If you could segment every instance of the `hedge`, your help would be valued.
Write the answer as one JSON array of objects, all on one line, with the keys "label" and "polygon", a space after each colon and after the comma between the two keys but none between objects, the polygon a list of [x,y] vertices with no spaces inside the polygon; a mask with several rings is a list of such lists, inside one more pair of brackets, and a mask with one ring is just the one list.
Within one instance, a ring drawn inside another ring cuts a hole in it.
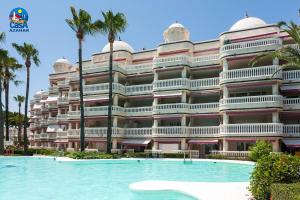
[{"label": "hedge", "polygon": [[272,200],[300,200],[300,183],[295,183],[293,184],[272,184],[271,188],[271,192]]}]

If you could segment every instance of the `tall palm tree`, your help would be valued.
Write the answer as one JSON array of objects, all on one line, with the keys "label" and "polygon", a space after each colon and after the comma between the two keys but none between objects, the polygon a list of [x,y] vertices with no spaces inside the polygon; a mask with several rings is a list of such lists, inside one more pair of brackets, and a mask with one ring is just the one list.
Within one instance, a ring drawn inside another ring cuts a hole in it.
[{"label": "tall palm tree", "polygon": [[112,97],[112,86],[113,78],[112,74],[113,58],[113,44],[118,33],[124,32],[127,25],[127,21],[125,16],[123,13],[119,13],[119,12],[115,14],[110,10],[106,12],[102,12],[102,15],[105,21],[101,21],[100,25],[101,29],[100,30],[102,33],[107,35],[110,46],[109,67],[109,98],[108,117],[107,138],[107,153],[111,153],[111,147],[112,127],[112,106],[113,102]]},{"label": "tall palm tree", "polygon": [[82,75],[82,43],[86,35],[94,35],[98,32],[99,32],[100,25],[100,21],[98,20],[97,19],[94,23],[89,13],[84,10],[81,9],[80,8],[78,14],[76,10],[72,5],[70,8],[72,14],[72,18],[71,19],[67,19],[65,20],[66,22],[69,26],[75,33],[78,40],[79,47],[78,51],[79,67],[79,79],[80,101],[80,150],[83,151],[85,150],[85,137],[84,133],[85,129],[84,112],[83,96]]},{"label": "tall palm tree", "polygon": [[300,47],[300,26],[299,26],[292,22],[289,25],[285,22],[279,22],[278,25],[281,28],[286,32],[288,33],[290,37],[292,37],[295,43],[298,47],[289,46],[285,46],[275,51],[267,53],[264,53],[259,55],[252,60],[250,61],[250,65],[254,66],[255,65],[260,61],[266,59],[270,59],[277,58],[285,62],[280,66],[282,66],[282,70],[287,70],[300,69],[300,49],[296,49]]},{"label": "tall palm tree", "polygon": [[22,124],[21,115],[21,106],[25,99],[25,97],[20,95],[15,96],[13,97],[14,99],[18,104],[18,124],[19,122],[18,127],[18,144],[20,145],[22,144],[21,140],[22,142],[21,135],[21,129],[22,127],[21,122]]},{"label": "tall palm tree", "polygon": [[[0,92],[0,154],[3,154],[4,152],[4,122],[3,115],[2,92]],[[4,68],[6,59],[8,58],[8,51],[4,50],[5,49],[0,49],[0,72],[2,72]],[[2,77],[0,73],[0,91],[2,91]]]},{"label": "tall palm tree", "polygon": [[0,42],[4,42],[6,37],[4,32],[0,32]]},{"label": "tall palm tree", "polygon": [[33,61],[36,66],[39,66],[40,62],[39,57],[39,52],[32,44],[28,44],[24,42],[24,44],[23,45],[19,45],[15,43],[12,43],[12,45],[20,56],[24,59],[26,68],[26,89],[25,102],[25,106],[23,128],[24,132],[23,133],[24,151],[27,152],[28,148],[27,126],[28,116],[28,103],[29,93],[30,77],[30,73],[31,61]]},{"label": "tall palm tree", "polygon": [[13,81],[13,82],[17,87],[21,82],[21,81],[16,80],[16,76],[14,72],[22,67],[22,65],[18,63],[18,61],[14,58],[12,57],[8,57],[5,63],[5,65],[4,70],[2,75],[3,77],[3,87],[5,94],[5,122],[6,126],[5,127],[6,137],[6,141],[9,141],[9,118],[8,113],[9,115],[9,96],[10,82]]}]

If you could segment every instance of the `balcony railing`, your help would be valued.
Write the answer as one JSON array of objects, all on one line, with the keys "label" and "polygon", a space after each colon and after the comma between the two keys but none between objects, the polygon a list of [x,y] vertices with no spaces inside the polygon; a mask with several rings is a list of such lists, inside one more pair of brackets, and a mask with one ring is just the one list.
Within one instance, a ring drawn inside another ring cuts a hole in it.
[{"label": "balcony railing", "polygon": [[212,149],[211,154],[216,155],[221,155],[227,157],[234,157],[232,158],[236,157],[235,158],[241,157],[239,158],[243,157],[247,158],[249,155],[249,151],[223,151],[213,150]]},{"label": "balcony railing", "polygon": [[54,86],[53,87],[49,87],[48,90],[49,93],[58,93],[58,87]]},{"label": "balcony railing", "polygon": [[291,124],[289,125],[284,125],[283,128],[283,136],[286,137],[300,137],[300,124]]},{"label": "balcony railing", "polygon": [[190,113],[196,114],[199,113],[204,113],[219,112],[219,103],[217,102],[213,102],[215,103],[204,103],[194,104],[190,104]]},{"label": "balcony railing", "polygon": [[300,70],[292,70],[290,71],[285,71],[281,72],[283,73],[283,81],[284,83],[295,82],[300,82]]},{"label": "balcony railing", "polygon": [[132,65],[128,65],[126,68],[126,70],[128,74],[141,73],[152,72],[153,64],[152,66],[152,62],[151,64],[144,64]]},{"label": "balcony railing", "polygon": [[283,107],[282,96],[280,95],[264,95],[260,96],[251,96],[239,97],[235,97],[223,99],[220,100],[220,110],[234,109],[251,108],[267,108],[274,107],[278,108],[279,107]]},{"label": "balcony railing", "polygon": [[58,105],[67,104],[68,104],[68,97],[58,97],[57,102]]},{"label": "balcony railing", "polygon": [[69,82],[71,81],[67,80],[63,80],[65,81],[58,81],[57,84],[58,88],[63,88],[71,86],[69,84]]},{"label": "balcony railing", "polygon": [[189,136],[192,137],[217,137],[221,136],[219,134],[219,126],[202,126],[200,127],[188,127],[189,131]]},{"label": "balcony railing", "polygon": [[185,103],[175,103],[171,104],[162,104],[154,106],[153,107],[153,113],[156,114],[174,113],[189,113],[189,104]]},{"label": "balcony railing", "polygon": [[284,101],[283,102],[284,110],[291,110],[300,109],[300,98],[287,98],[282,100]]},{"label": "balcony railing", "polygon": [[254,123],[252,124],[231,124],[221,125],[220,127],[220,131],[221,135],[228,136],[282,136],[283,130],[283,125],[280,123]]},{"label": "balcony railing", "polygon": [[[107,62],[104,63],[92,65],[89,65],[83,66],[83,74],[93,73],[106,72],[109,70],[109,63]],[[113,63],[113,71],[117,71],[121,72],[125,74],[126,72],[125,70],[116,63]]]},{"label": "balcony railing", "polygon": [[166,67],[176,66],[180,66],[184,65],[186,66],[190,66],[191,63],[190,60],[189,56],[182,55],[182,56],[163,57],[155,58],[154,57],[153,64],[154,62],[153,68]]},{"label": "balcony railing", "polygon": [[152,135],[152,128],[127,128],[126,130],[125,128],[124,136],[127,137],[151,137]]},{"label": "balcony railing", "polygon": [[190,86],[191,90],[197,90],[210,89],[219,88],[219,77],[214,77],[216,78],[199,79],[193,80],[190,81]]},{"label": "balcony railing", "polygon": [[225,45],[220,49],[220,57],[228,56],[232,55],[249,53],[265,51],[270,50],[275,50],[281,47],[282,45],[282,40],[278,38],[266,38],[268,39],[263,39],[250,41],[234,43]]},{"label": "balcony railing", "polygon": [[[108,106],[96,106],[94,107],[86,107],[85,110],[85,115],[88,116],[103,115],[107,115],[108,113]],[[123,116],[125,115],[124,108],[119,106],[112,106],[112,114],[115,115],[123,115]]]},{"label": "balcony railing", "polygon": [[189,89],[190,87],[190,83],[189,85],[190,80],[185,78],[179,78],[175,79],[159,80],[153,82],[153,90],[157,91],[160,90],[165,90],[182,89]]},{"label": "balcony railing", "polygon": [[68,96],[69,100],[75,100],[79,99],[79,91],[72,91],[68,93]]},{"label": "balcony railing", "polygon": [[58,121],[63,121],[68,119],[68,114],[58,114],[56,118],[57,118]]},{"label": "balcony railing", "polygon": [[126,91],[126,95],[136,95],[147,94],[151,94],[153,90],[153,85],[151,84],[142,84],[144,85],[139,85],[125,86]]},{"label": "balcony railing", "polygon": [[127,116],[143,116],[152,115],[152,110],[153,112],[152,106],[149,106],[145,107],[139,107],[125,108],[125,112]]},{"label": "balcony railing", "polygon": [[67,138],[67,131],[60,131],[58,132],[57,133],[56,138],[58,139],[63,138]]},{"label": "balcony railing", "polygon": [[47,120],[48,124],[57,124],[58,120],[57,121],[57,117],[49,117]]},{"label": "balcony railing", "polygon": [[221,83],[234,82],[259,80],[275,78],[280,79],[282,78],[282,72],[277,70],[281,69],[280,68],[280,66],[274,65],[270,66],[268,66],[249,68],[239,69],[235,70],[231,70],[225,71],[220,74],[220,81]]},{"label": "balcony railing", "polygon": [[169,127],[153,127],[152,134],[155,137],[187,137],[188,135],[188,129],[185,128],[187,127],[177,126],[173,126]]},{"label": "balcony railing", "polygon": [[[88,137],[106,137],[107,132],[107,128],[105,127],[86,127],[85,130],[85,136]],[[79,138],[80,134],[80,129],[70,129],[68,130],[67,131],[67,136],[70,138]],[[124,134],[124,130],[121,128],[116,127],[112,127],[112,136],[115,137],[120,137]]]},{"label": "balcony railing", "polygon": [[[104,93],[108,93],[109,89],[109,83],[103,83],[101,84],[85,85],[83,89],[84,94],[95,94]],[[123,94],[125,93],[125,89],[124,85],[117,83],[113,83],[112,85],[112,89],[114,93],[119,93]]]},{"label": "balcony railing", "polygon": [[219,54],[210,54],[212,55],[208,55],[196,57],[193,58],[192,67],[206,66],[207,65],[219,64]]}]

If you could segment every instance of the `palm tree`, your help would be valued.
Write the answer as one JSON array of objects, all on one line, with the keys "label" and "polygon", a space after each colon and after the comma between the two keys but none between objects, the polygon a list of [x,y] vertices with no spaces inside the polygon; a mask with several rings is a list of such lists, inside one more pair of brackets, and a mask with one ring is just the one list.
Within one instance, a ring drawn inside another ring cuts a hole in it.
[{"label": "palm tree", "polygon": [[4,32],[0,32],[0,42],[4,42],[6,37]]},{"label": "palm tree", "polygon": [[24,151],[27,152],[28,148],[27,126],[28,116],[28,104],[29,92],[30,76],[30,72],[31,62],[32,60],[37,67],[40,63],[39,57],[39,53],[37,49],[31,44],[28,44],[24,42],[24,44],[23,45],[19,45],[15,43],[12,43],[12,45],[20,56],[25,60],[26,72],[26,86],[25,105],[23,128],[24,132],[23,133]]},{"label": "palm tree", "polygon": [[[3,154],[4,152],[4,122],[3,115],[2,92],[0,92],[0,154]],[[0,72],[2,72],[5,65],[5,62],[8,57],[8,51],[4,50],[5,49],[0,49]],[[0,73],[0,91],[2,91],[2,77]]]},{"label": "palm tree", "polygon": [[112,106],[113,102],[112,97],[112,85],[113,79],[112,75],[113,57],[113,44],[118,33],[124,32],[127,25],[127,21],[125,16],[123,13],[119,13],[119,12],[115,14],[110,10],[106,12],[102,12],[102,15],[105,21],[101,21],[100,25],[101,29],[100,30],[102,33],[107,35],[110,46],[109,68],[109,98],[108,117],[107,138],[107,153],[111,153],[111,146],[112,126]]},{"label": "palm tree", "polygon": [[[277,58],[285,62],[281,66],[283,67],[279,70],[288,70],[299,69],[300,67],[300,49],[296,49],[300,47],[300,26],[299,26],[292,22],[289,25],[285,22],[280,22],[279,21],[278,26],[288,33],[290,37],[292,37],[294,41],[298,47],[288,46],[288,45],[281,48],[275,51],[267,53],[264,53],[257,56],[252,60],[250,61],[250,65],[252,66],[256,65],[259,61],[266,59],[272,59]],[[278,71],[274,73],[274,74],[278,72]]]},{"label": "palm tree", "polygon": [[21,81],[16,80],[16,76],[14,73],[14,72],[22,67],[15,58],[11,57],[8,57],[5,63],[5,65],[4,70],[2,75],[3,77],[3,87],[5,94],[5,122],[6,126],[5,127],[6,137],[6,141],[9,141],[9,115],[8,117],[9,109],[9,89],[10,83],[12,80],[17,87],[21,82]]},{"label": "palm tree", "polygon": [[24,102],[25,98],[24,96],[18,95],[16,96],[14,96],[14,100],[18,103],[18,119],[19,117],[18,123],[19,121],[18,130],[18,144],[20,145],[22,144],[21,139],[21,129],[22,127],[21,122],[22,122],[21,117],[21,104]]},{"label": "palm tree", "polygon": [[96,34],[99,30],[100,21],[98,20],[92,23],[92,19],[89,13],[84,10],[81,9],[80,8],[78,14],[76,10],[72,5],[70,8],[72,15],[72,19],[67,19],[65,20],[66,22],[69,26],[76,34],[76,36],[78,40],[79,47],[78,51],[79,67],[79,79],[80,101],[80,150],[83,151],[85,150],[85,137],[84,133],[85,129],[84,112],[83,96],[82,75],[82,43],[86,35],[92,35]]}]

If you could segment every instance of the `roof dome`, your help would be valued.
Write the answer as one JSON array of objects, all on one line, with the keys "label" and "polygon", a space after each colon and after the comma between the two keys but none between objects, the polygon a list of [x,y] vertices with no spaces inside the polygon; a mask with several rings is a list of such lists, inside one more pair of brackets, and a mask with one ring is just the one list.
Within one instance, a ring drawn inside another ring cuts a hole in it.
[{"label": "roof dome", "polygon": [[69,60],[68,60],[63,57],[64,58],[59,58],[58,61],[57,59],[55,63],[61,63],[66,64],[70,64]]},{"label": "roof dome", "polygon": [[37,92],[36,91],[36,95],[40,95],[44,93],[44,92],[45,91],[41,90]]},{"label": "roof dome", "polygon": [[163,35],[166,43],[181,41],[189,40],[189,31],[181,24],[177,22],[176,22],[172,24],[164,31]]},{"label": "roof dome", "polygon": [[249,29],[259,27],[266,26],[267,24],[266,22],[259,18],[255,17],[247,17],[245,18],[240,20],[235,23],[229,30],[229,31],[233,31],[240,30]]},{"label": "roof dome", "polygon": [[[118,51],[122,50],[127,51],[131,53],[135,52],[134,51],[134,49],[127,43],[123,41],[117,40],[115,40],[113,44],[113,49],[114,51]],[[102,50],[102,53],[109,52],[110,50],[110,45],[109,43],[105,45]]]}]

